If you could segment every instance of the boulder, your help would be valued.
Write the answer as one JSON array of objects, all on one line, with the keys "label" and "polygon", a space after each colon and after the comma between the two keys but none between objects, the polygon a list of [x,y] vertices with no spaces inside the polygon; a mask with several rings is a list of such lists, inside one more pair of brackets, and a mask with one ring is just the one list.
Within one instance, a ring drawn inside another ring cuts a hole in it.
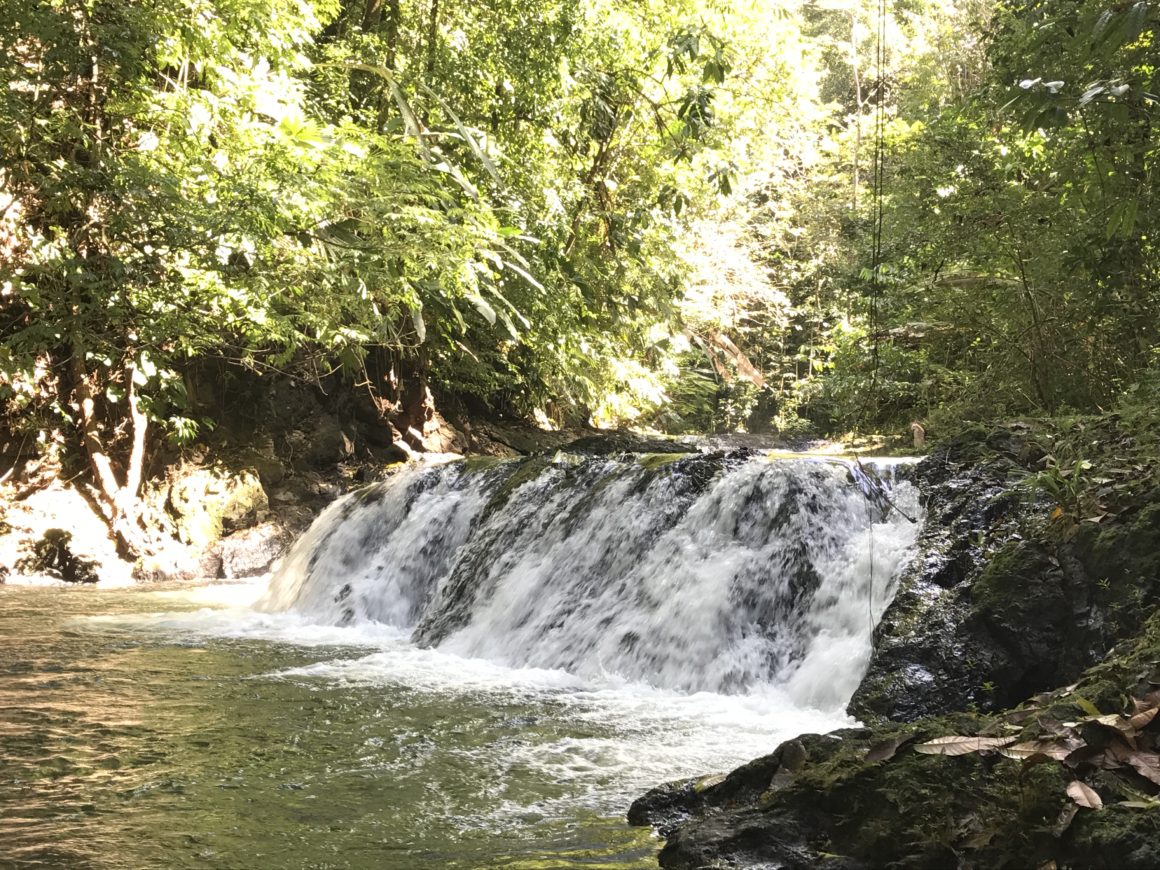
[{"label": "boulder", "polygon": [[312,430],[305,433],[307,462],[314,468],[327,468],[345,460],[353,455],[355,447],[353,439],[343,428],[335,417],[321,414]]},{"label": "boulder", "polygon": [[225,578],[234,579],[258,576],[267,572],[275,561],[284,553],[291,540],[285,529],[278,523],[268,522],[252,528],[236,532],[220,540],[216,549],[221,561],[221,573]]},{"label": "boulder", "polygon": [[864,721],[880,718],[907,721],[971,707],[984,711],[1008,708],[1041,691],[1071,682],[1140,625],[1160,591],[1160,494],[1141,493],[1136,504],[1126,505],[1114,524],[1081,523],[1070,536],[1062,533],[1049,517],[1053,504],[1025,483],[1039,453],[1023,429],[998,427],[992,431],[970,430],[923,461],[914,473],[926,501],[926,518],[916,562],[900,581],[897,593],[876,631],[876,649],[868,671],[851,702],[848,712]]},{"label": "boulder", "polygon": [[173,541],[156,551],[141,557],[133,567],[133,577],[138,580],[151,582],[188,581],[215,579],[221,575],[221,557],[214,551],[200,551]]}]

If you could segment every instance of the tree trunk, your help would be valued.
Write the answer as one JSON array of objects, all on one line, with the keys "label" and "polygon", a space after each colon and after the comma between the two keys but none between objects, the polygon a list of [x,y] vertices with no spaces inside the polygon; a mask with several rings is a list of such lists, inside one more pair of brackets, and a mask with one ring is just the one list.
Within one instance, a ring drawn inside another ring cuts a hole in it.
[{"label": "tree trunk", "polygon": [[134,559],[144,551],[144,537],[140,524],[140,508],[138,499],[143,473],[148,426],[148,418],[141,409],[133,380],[135,369],[130,364],[125,373],[128,384],[128,400],[132,438],[132,444],[126,468],[124,485],[119,481],[111,459],[101,437],[91,377],[85,369],[83,347],[79,341],[74,341],[70,365],[80,416],[78,423],[83,447],[93,473],[106,519],[115,538],[120,556]]},{"label": "tree trunk", "polygon": [[367,0],[364,9],[364,13],[362,25],[362,29],[369,32],[378,27],[382,17],[382,0]]},{"label": "tree trunk", "polygon": [[425,78],[426,84],[433,88],[436,66],[437,43],[438,37],[438,23],[440,11],[440,0],[431,0],[427,34]]},{"label": "tree trunk", "polygon": [[387,56],[386,61],[388,69],[394,72],[397,65],[397,57],[398,41],[401,24],[401,13],[400,0],[388,0],[388,10],[386,30],[387,48]]}]

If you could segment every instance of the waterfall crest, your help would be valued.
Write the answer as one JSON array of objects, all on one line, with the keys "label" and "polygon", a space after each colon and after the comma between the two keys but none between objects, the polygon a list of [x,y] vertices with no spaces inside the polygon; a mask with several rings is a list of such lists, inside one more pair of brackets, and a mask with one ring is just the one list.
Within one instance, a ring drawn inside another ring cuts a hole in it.
[{"label": "waterfall crest", "polygon": [[805,705],[832,709],[846,704],[868,662],[872,627],[890,602],[899,573],[912,555],[920,510],[915,487],[894,480],[893,466],[810,459],[776,459],[760,454],[696,454],[682,457],[529,459],[485,464],[466,462],[410,470],[339,500],[322,515],[286,558],[259,607],[270,611],[295,610],[327,625],[373,620],[410,631],[418,644],[516,667],[561,668],[582,676],[613,676],[686,692],[746,693],[777,685]]}]

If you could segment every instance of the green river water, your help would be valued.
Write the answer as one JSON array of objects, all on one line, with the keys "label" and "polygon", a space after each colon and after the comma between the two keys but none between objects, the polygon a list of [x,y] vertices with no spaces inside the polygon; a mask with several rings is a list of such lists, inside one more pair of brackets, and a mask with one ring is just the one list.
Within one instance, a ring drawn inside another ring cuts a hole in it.
[{"label": "green river water", "polygon": [[518,670],[415,648],[400,634],[384,628],[320,628],[285,615],[256,614],[245,606],[262,590],[255,586],[100,589],[0,585],[0,868],[17,868],[626,868],[654,866],[659,843],[649,832],[625,826],[623,815],[632,797],[659,781],[728,767],[771,748],[791,733],[837,727],[845,721],[836,715],[798,709],[778,696],[681,695],[615,680],[583,682],[560,671]]}]

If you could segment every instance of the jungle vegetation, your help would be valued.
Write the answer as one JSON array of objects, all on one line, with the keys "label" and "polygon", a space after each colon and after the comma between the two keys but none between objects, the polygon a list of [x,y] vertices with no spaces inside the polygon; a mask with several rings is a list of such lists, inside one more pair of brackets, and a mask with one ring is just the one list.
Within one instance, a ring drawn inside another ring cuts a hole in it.
[{"label": "jungle vegetation", "polygon": [[9,427],[83,455],[112,522],[128,535],[145,454],[155,443],[193,443],[216,424],[191,387],[191,372],[208,361],[258,377],[331,378],[386,396],[403,371],[489,411],[551,422],[641,426],[667,432],[774,431],[796,436],[902,429],[912,420],[947,430],[963,419],[1094,411],[1156,395],[1160,210],[1156,203],[1159,3],[1098,0],[183,0],[7,0],[0,9],[0,393]]}]

